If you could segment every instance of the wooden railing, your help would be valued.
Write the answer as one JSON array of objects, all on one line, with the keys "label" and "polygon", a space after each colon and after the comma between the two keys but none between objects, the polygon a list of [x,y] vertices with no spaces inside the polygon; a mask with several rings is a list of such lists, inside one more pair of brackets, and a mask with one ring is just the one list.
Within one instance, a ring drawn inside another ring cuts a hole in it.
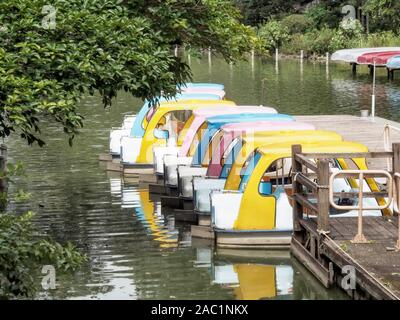
[{"label": "wooden railing", "polygon": [[[358,196],[362,198],[385,198],[387,202],[392,201],[392,179],[388,179],[388,185],[386,190],[382,190],[367,192],[363,192],[355,191],[343,193],[330,191],[330,180],[331,176],[330,163],[331,159],[380,158],[387,158],[391,160],[393,172],[384,171],[384,177],[400,177],[400,148],[400,144],[397,143],[392,145],[392,152],[346,153],[302,153],[301,145],[296,145],[292,146],[293,211],[293,227],[295,233],[303,231],[301,220],[304,220],[304,215],[311,214],[317,217],[317,228],[320,233],[330,233],[329,215],[331,205],[330,201],[334,196],[338,197],[343,196],[350,198]],[[349,172],[347,174],[357,178],[361,172],[363,179],[370,178],[374,179],[383,176],[383,171],[362,170],[355,172]],[[375,209],[387,208],[388,204],[386,205]],[[340,172],[343,176],[346,170]],[[398,202],[400,197],[397,196]]]}]

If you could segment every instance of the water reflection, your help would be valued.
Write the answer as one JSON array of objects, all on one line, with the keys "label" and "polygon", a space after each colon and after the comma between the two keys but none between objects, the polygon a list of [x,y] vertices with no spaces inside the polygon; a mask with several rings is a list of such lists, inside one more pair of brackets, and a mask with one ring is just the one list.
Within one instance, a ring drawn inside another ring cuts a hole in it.
[{"label": "water reflection", "polygon": [[[115,177],[110,179],[110,190],[112,195],[116,196],[116,205],[121,204],[121,208],[132,210],[135,219],[140,222],[147,232],[148,235],[152,237],[153,240],[158,242],[161,248],[174,248],[178,247],[180,241],[179,232],[175,227],[175,221],[172,216],[163,215],[161,211],[161,205],[160,198],[156,195],[150,195],[147,185],[140,185],[137,178],[127,178]],[[119,200],[119,195],[121,195],[121,200]]]},{"label": "water reflection", "polygon": [[323,286],[315,282],[313,278],[309,278],[308,272],[300,265],[292,259],[288,251],[264,250],[228,249],[214,248],[211,242],[204,240],[193,239],[193,244],[196,248],[196,259],[194,262],[194,267],[205,269],[211,274],[211,283],[219,286],[227,290],[231,291],[235,299],[242,300],[277,299],[283,300],[290,299],[341,299],[345,298],[343,294],[336,289],[327,291]]}]

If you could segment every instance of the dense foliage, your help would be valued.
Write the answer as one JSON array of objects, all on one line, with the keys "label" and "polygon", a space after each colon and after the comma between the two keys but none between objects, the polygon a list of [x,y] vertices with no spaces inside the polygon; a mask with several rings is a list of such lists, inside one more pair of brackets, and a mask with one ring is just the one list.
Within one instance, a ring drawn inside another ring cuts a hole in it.
[{"label": "dense foliage", "polygon": [[290,0],[236,0],[236,4],[241,10],[243,14],[245,23],[251,25],[255,26],[265,22],[270,19],[287,13],[293,11],[293,5],[300,1]]},{"label": "dense foliage", "polygon": [[395,0],[368,0],[365,5],[365,9],[370,15],[372,19],[372,23],[374,24],[376,29],[381,30],[393,30],[400,31],[400,2]]},{"label": "dense foliage", "polygon": [[0,214],[0,299],[13,299],[23,297],[32,297],[36,291],[36,285],[37,281],[34,277],[40,275],[41,265],[53,265],[58,272],[73,270],[80,266],[87,259],[83,255],[79,253],[73,245],[69,243],[63,246],[58,243],[39,236],[36,232],[32,222],[33,213],[28,213],[20,217],[7,214]]},{"label": "dense foliage", "polygon": [[[317,3],[312,3],[308,1],[297,1],[286,14],[283,13],[269,17],[262,24],[257,26],[259,36],[264,42],[264,47],[272,51],[277,47],[281,49],[281,53],[292,54],[299,54],[302,49],[308,55],[325,55],[325,53],[345,48],[387,46],[400,46],[400,19],[398,15],[400,8],[400,2],[388,0],[340,0],[334,1],[322,0]],[[353,5],[356,11],[358,19],[347,19],[341,9],[346,5]],[[370,16],[367,30],[366,15]],[[270,0],[263,3],[274,4]],[[359,9],[363,15],[361,19]]]},{"label": "dense foliage", "polygon": [[83,94],[100,92],[105,105],[109,105],[119,90],[124,90],[139,98],[153,98],[163,91],[167,94],[173,94],[176,89],[175,84],[181,84],[190,78],[189,66],[173,55],[172,46],[176,44],[189,45],[193,48],[213,48],[229,60],[237,58],[252,48],[254,39],[252,29],[239,23],[239,12],[228,0],[54,0],[50,3],[57,11],[52,13],[47,0],[1,0],[0,5],[0,137],[5,137],[15,130],[30,143],[45,144],[40,138],[40,120],[42,116],[51,117],[61,125],[72,141],[83,120],[77,109],[77,102]]},{"label": "dense foliage", "polygon": [[[21,216],[12,213],[5,213],[6,203],[7,199],[6,194],[6,190],[2,190],[0,200],[1,204],[0,219],[0,299],[32,298],[36,292],[41,269],[43,265],[52,265],[58,274],[68,271],[73,271],[82,265],[86,260],[86,256],[82,254],[70,243],[63,245],[38,232],[35,227],[33,221],[34,216],[31,211]],[[7,172],[0,172],[0,178],[2,183],[13,184],[16,177],[20,177],[25,175],[25,170],[21,163],[7,164]],[[18,190],[11,196],[15,202],[23,202],[29,200],[30,194],[26,193],[22,190]]]}]

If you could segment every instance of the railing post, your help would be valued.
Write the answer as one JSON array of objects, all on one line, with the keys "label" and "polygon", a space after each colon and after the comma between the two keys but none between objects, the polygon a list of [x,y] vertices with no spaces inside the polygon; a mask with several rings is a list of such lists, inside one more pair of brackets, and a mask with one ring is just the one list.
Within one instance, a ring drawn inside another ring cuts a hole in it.
[{"label": "railing post", "polygon": [[392,144],[393,156],[392,169],[393,173],[400,173],[400,143],[394,143]]},{"label": "railing post", "polygon": [[[393,178],[395,182],[396,180],[396,173],[400,173],[400,143],[393,143],[392,146],[393,155],[392,164],[392,168]],[[399,192],[398,192],[394,194],[396,195],[395,196],[399,197]],[[400,199],[397,199],[398,202]],[[400,210],[400,208],[397,209]],[[398,186],[397,184],[396,187]]]},{"label": "railing post", "polygon": [[399,251],[400,251],[400,211],[399,213],[400,205],[400,190],[399,181],[399,177],[396,177],[396,175],[394,175],[394,183],[396,188],[397,202],[397,207],[398,213],[397,211],[398,219],[398,239],[396,245],[396,250]]},{"label": "railing post", "polygon": [[296,181],[296,174],[302,172],[302,164],[296,161],[296,155],[301,153],[302,149],[301,145],[292,145],[292,178],[293,200],[293,228],[294,232],[299,232],[303,230],[300,224],[300,221],[303,217],[304,210],[302,204],[298,203],[295,198],[296,194],[302,193],[302,188],[301,184]]},{"label": "railing post", "polygon": [[359,175],[359,192],[358,197],[359,201],[358,218],[358,230],[357,234],[351,242],[353,243],[357,243],[359,244],[368,242],[363,233],[363,220],[362,222],[363,214],[363,184],[364,176],[362,172]]},{"label": "railing post", "polygon": [[319,185],[317,197],[318,201],[318,232],[329,232],[329,188],[329,161],[326,159],[320,159],[317,166],[317,173],[318,185]]}]

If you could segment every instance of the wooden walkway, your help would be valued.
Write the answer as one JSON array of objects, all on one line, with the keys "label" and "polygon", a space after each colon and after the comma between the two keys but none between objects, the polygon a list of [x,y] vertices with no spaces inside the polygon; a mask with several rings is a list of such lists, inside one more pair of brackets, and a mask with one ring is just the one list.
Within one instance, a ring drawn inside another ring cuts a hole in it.
[{"label": "wooden walkway", "polygon": [[[392,194],[389,186],[384,190],[378,190],[365,192],[357,190],[349,192],[337,192],[332,190],[330,159],[348,159],[353,158],[355,154],[305,154],[301,152],[301,145],[292,146],[293,202],[294,233],[292,238],[291,249],[294,256],[320,280],[327,287],[336,284],[347,292],[353,299],[383,299],[400,300],[400,245],[398,216],[390,210],[384,210],[385,216],[369,217],[335,217],[331,215],[332,207],[338,206],[337,202],[331,204],[330,196],[343,199],[368,198],[392,199]],[[391,178],[399,191],[400,181],[398,174],[400,170],[400,143],[393,143],[391,152],[372,152],[356,155],[369,160],[383,159],[385,163],[390,162],[394,172],[385,172],[387,181]],[[359,174],[375,179],[382,176],[382,172],[365,171],[341,172],[341,176],[347,178],[359,178]],[[353,270],[354,286],[350,288],[346,287],[347,275],[345,267]],[[340,210],[358,210],[364,213],[363,208],[359,206],[362,200],[350,205],[352,209],[348,208],[344,209],[341,203]],[[316,164],[309,159],[319,159]],[[357,235],[357,241],[353,241]]]},{"label": "wooden walkway", "polygon": [[[386,124],[400,128],[400,123],[395,122],[378,117],[375,117],[375,121],[373,122],[368,118],[346,115],[317,115],[313,116],[297,116],[294,118],[298,121],[305,122],[315,125],[317,129],[334,131],[343,136],[344,140],[361,143],[368,147],[371,152],[379,152],[384,151],[384,129]],[[383,159],[367,159],[367,163],[370,169],[386,169],[386,161]],[[400,142],[400,131],[390,130],[391,143]]]},{"label": "wooden walkway", "polygon": [[[329,268],[329,262],[324,276],[319,270],[317,277],[321,277],[326,279],[320,279],[326,286],[330,282],[335,283],[341,288],[343,276],[342,271],[344,266],[353,266],[356,272],[355,275],[358,285],[362,290],[347,291],[352,298],[359,299],[366,299],[370,298],[400,300],[400,252],[395,250],[398,232],[398,218],[368,217],[363,218],[364,230],[364,234],[369,242],[365,244],[355,244],[351,242],[357,233],[357,218],[345,217],[330,219],[330,233],[326,235],[320,235],[317,231],[317,220],[311,219],[302,221],[300,224],[318,240],[318,246],[321,250],[321,254],[329,261],[333,263],[330,271]],[[292,244],[292,249],[299,250],[299,244],[295,238]]]}]

